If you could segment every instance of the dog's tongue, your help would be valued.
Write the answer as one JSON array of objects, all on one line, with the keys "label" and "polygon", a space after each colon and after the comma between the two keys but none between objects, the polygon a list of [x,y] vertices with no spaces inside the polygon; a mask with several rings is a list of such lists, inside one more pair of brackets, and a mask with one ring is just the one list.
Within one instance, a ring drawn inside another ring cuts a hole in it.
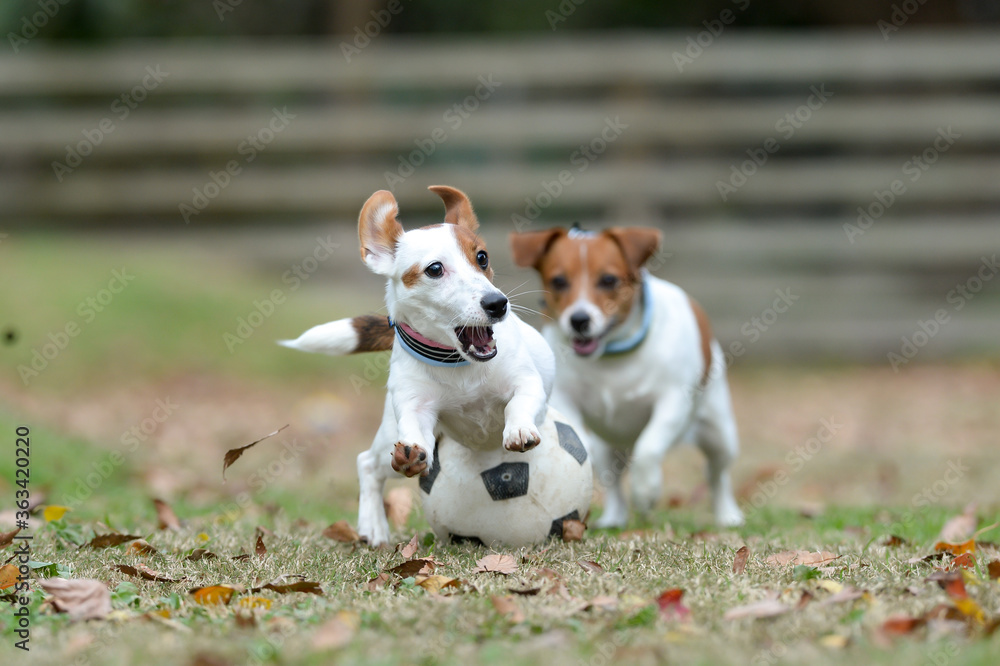
[{"label": "dog's tongue", "polygon": [[492,341],[492,335],[490,330],[485,327],[476,327],[467,329],[467,335],[469,343],[476,347],[485,347]]},{"label": "dog's tongue", "polygon": [[465,327],[456,330],[457,336],[465,351],[478,360],[483,361],[491,359],[496,355],[497,351],[495,342],[493,338],[493,331],[491,327]]},{"label": "dog's tongue", "polygon": [[572,345],[575,352],[579,355],[584,356],[588,356],[594,353],[597,349],[599,345],[599,338],[574,338],[572,341]]}]

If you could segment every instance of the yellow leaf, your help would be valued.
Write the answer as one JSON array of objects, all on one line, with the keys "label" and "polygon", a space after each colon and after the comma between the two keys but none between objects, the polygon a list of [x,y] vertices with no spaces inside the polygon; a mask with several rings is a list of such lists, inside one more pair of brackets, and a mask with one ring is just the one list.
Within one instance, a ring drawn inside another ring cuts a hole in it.
[{"label": "yellow leaf", "polygon": [[445,588],[458,587],[460,583],[459,579],[438,575],[433,575],[429,576],[418,576],[415,580],[416,585],[420,586],[430,593],[438,593]]},{"label": "yellow leaf", "polygon": [[935,544],[935,551],[942,552],[942,551],[947,552],[955,556],[959,556],[966,553],[975,553],[975,539],[968,539],[970,540],[960,543],[949,543],[942,541]]},{"label": "yellow leaf", "polygon": [[985,624],[985,617],[983,612],[979,605],[971,598],[955,599],[954,606],[964,615],[972,619],[979,624]]},{"label": "yellow leaf", "polygon": [[821,637],[819,640],[819,644],[827,648],[842,649],[846,647],[848,643],[848,638],[845,636],[837,634],[829,634]]},{"label": "yellow leaf", "polygon": [[203,543],[210,541],[210,536],[203,532],[197,535],[197,539]]},{"label": "yellow leaf", "polygon": [[67,512],[72,510],[71,508],[63,506],[52,505],[44,507],[43,516],[46,522],[50,522],[60,520]]},{"label": "yellow leaf", "polygon": [[19,572],[18,566],[11,564],[7,564],[0,567],[0,591],[14,585],[18,582]]},{"label": "yellow leaf", "polygon": [[822,579],[817,582],[817,586],[834,594],[841,592],[844,588],[843,585],[835,581],[827,579]]},{"label": "yellow leaf", "polygon": [[171,616],[171,611],[168,609],[159,609],[150,612],[149,615],[155,615],[161,617],[168,620]]},{"label": "yellow leaf", "polygon": [[190,592],[197,603],[205,605],[220,604],[228,604],[233,596],[239,589],[233,586],[225,585],[215,585],[195,589]]},{"label": "yellow leaf", "polygon": [[238,605],[244,608],[259,608],[270,609],[272,605],[273,601],[264,597],[254,596],[241,598],[238,603]]}]

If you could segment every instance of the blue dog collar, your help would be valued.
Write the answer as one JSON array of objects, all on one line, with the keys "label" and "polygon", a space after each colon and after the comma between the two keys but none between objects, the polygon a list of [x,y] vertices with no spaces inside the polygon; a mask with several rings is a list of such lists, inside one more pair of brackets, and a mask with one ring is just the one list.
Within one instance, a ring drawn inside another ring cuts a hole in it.
[{"label": "blue dog collar", "polygon": [[438,367],[456,367],[469,365],[469,361],[463,358],[456,349],[434,347],[423,343],[410,335],[393,321],[390,317],[388,323],[395,331],[396,338],[400,343],[403,350],[421,362]]},{"label": "blue dog collar", "polygon": [[653,309],[651,305],[650,286],[647,276],[644,272],[642,277],[641,306],[643,310],[642,322],[639,330],[626,339],[608,342],[605,347],[604,355],[617,355],[632,351],[640,345],[646,338],[651,327]]}]

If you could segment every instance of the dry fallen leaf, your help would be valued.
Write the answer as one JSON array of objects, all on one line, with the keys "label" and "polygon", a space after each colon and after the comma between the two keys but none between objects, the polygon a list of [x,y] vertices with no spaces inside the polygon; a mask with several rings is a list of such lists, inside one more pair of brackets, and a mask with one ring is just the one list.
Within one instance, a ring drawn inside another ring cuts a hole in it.
[{"label": "dry fallen leaf", "polygon": [[91,579],[78,579],[48,578],[39,581],[39,585],[48,593],[53,596],[48,600],[56,611],[68,613],[73,620],[103,619],[112,611],[110,591],[102,581]]},{"label": "dry fallen leaf", "polygon": [[902,546],[907,545],[907,541],[901,537],[896,535],[890,535],[885,541],[882,545],[886,547],[898,547]]},{"label": "dry fallen leaf", "polygon": [[582,521],[574,519],[564,519],[562,522],[562,540],[565,542],[581,541],[586,529],[586,524]]},{"label": "dry fallen leaf", "polygon": [[956,556],[952,562],[951,568],[956,568],[975,569],[976,565],[976,559],[974,554],[970,552]]},{"label": "dry fallen leaf", "polygon": [[985,624],[985,615],[980,606],[971,598],[953,599],[954,605],[965,617],[979,625]]},{"label": "dry fallen leaf", "polygon": [[181,528],[180,522],[170,505],[163,500],[157,498],[152,500],[154,504],[158,521],[158,529],[162,530],[167,529],[176,530]]},{"label": "dry fallen leaf", "polygon": [[970,539],[961,543],[950,543],[942,541],[937,542],[934,547],[935,551],[949,553],[956,556],[968,553],[975,553],[975,543],[974,539]]},{"label": "dry fallen leaf", "polygon": [[994,580],[1000,580],[1000,560],[990,562],[987,566],[987,569],[989,577]]},{"label": "dry fallen leaf", "polygon": [[5,564],[0,569],[0,590],[6,589],[16,584],[20,575],[18,566],[13,564]]},{"label": "dry fallen leaf", "polygon": [[684,591],[678,588],[675,588],[664,591],[656,600],[661,616],[669,620],[673,620],[686,621],[690,620],[690,610],[681,603]]},{"label": "dry fallen leaf", "polygon": [[437,594],[443,589],[460,588],[462,583],[459,579],[438,575],[433,575],[429,576],[417,576],[415,579],[415,584],[421,587],[431,594]]},{"label": "dry fallen leaf", "polygon": [[965,508],[963,513],[948,520],[942,528],[937,540],[945,542],[963,542],[970,538],[976,530],[977,522],[976,514],[977,506],[977,502],[971,502]]},{"label": "dry fallen leaf", "polygon": [[409,560],[419,551],[419,546],[416,533],[414,535],[408,543],[404,544],[400,544],[397,548],[403,558]]},{"label": "dry fallen leaf", "polygon": [[149,581],[174,583],[184,579],[175,579],[163,576],[159,573],[141,565],[137,567],[121,564],[117,564],[114,568],[128,575],[141,578]]},{"label": "dry fallen leaf", "polygon": [[141,539],[132,542],[127,550],[132,555],[142,557],[157,555],[158,551],[147,542]]},{"label": "dry fallen leaf", "polygon": [[256,534],[255,555],[258,557],[264,557],[267,553],[267,549],[264,543],[263,538],[263,533],[258,529]]},{"label": "dry fallen leaf", "polygon": [[403,578],[419,575],[431,575],[437,564],[432,559],[412,559],[394,567],[385,570],[386,572],[395,574]]},{"label": "dry fallen leaf", "polygon": [[239,599],[238,604],[241,608],[250,609],[261,608],[267,610],[271,608],[273,603],[273,600],[257,596],[247,596]]},{"label": "dry fallen leaf", "polygon": [[773,566],[800,565],[815,566],[833,561],[841,557],[833,553],[825,551],[819,552],[811,552],[804,550],[796,551],[784,551],[771,555],[764,559],[765,563]]},{"label": "dry fallen leaf", "polygon": [[384,500],[385,511],[388,519],[397,530],[403,529],[407,522],[413,506],[413,496],[411,490],[406,487],[395,487],[388,492]]},{"label": "dry fallen leaf", "polygon": [[390,579],[389,574],[382,572],[377,576],[368,581],[367,588],[369,592],[374,592],[385,587],[388,583]]},{"label": "dry fallen leaf", "polygon": [[734,559],[732,570],[734,574],[739,575],[744,574],[750,553],[749,548],[744,545],[739,548],[736,553]]},{"label": "dry fallen leaf", "polygon": [[505,575],[509,575],[515,573],[517,569],[517,564],[516,560],[512,555],[504,554],[491,554],[482,558],[477,561],[477,566],[473,573],[482,573],[486,572],[493,573],[499,573]]},{"label": "dry fallen leaf", "polygon": [[880,630],[883,634],[892,637],[909,635],[924,625],[927,621],[923,618],[916,618],[905,616],[895,616],[888,619],[881,625]]},{"label": "dry fallen leaf", "polygon": [[961,571],[957,570],[947,572],[938,571],[928,576],[926,580],[936,582],[947,594],[952,600],[968,598],[968,595],[965,587],[964,578]]},{"label": "dry fallen leaf", "polygon": [[606,571],[600,565],[593,561],[584,560],[580,560],[576,563],[582,568],[589,573],[598,574],[602,574]]},{"label": "dry fallen leaf", "polygon": [[242,456],[246,450],[271,437],[288,427],[287,423],[286,425],[263,437],[247,445],[227,451],[224,457],[224,461],[222,473],[224,482],[225,482],[225,471]]},{"label": "dry fallen leaf", "polygon": [[217,558],[217,555],[203,548],[195,548],[192,553],[185,558],[187,561],[198,561],[204,559],[213,559]]},{"label": "dry fallen leaf", "polygon": [[17,528],[12,531],[5,533],[0,533],[0,548],[4,548],[12,543],[14,538],[21,530],[21,528]]},{"label": "dry fallen leaf", "polygon": [[242,586],[228,585],[213,585],[189,590],[189,592],[197,603],[204,605],[228,604],[234,595],[245,590]]},{"label": "dry fallen leaf", "polygon": [[264,585],[258,588],[252,588],[250,592],[258,592],[263,589],[267,589],[281,594],[285,594],[291,592],[301,592],[323,596],[323,592],[319,583],[311,581],[301,581],[285,584],[276,581]]},{"label": "dry fallen leaf", "polygon": [[336,541],[350,543],[360,541],[360,536],[346,520],[341,520],[332,524],[323,530],[323,536]]},{"label": "dry fallen leaf", "polygon": [[334,650],[345,646],[351,641],[360,625],[360,618],[357,613],[349,611],[340,611],[330,620],[320,626],[314,634],[311,642],[314,649],[319,650]]},{"label": "dry fallen leaf", "polygon": [[143,537],[136,535],[124,535],[116,533],[108,533],[110,534],[100,535],[95,537],[85,546],[95,549],[102,549],[117,546]]},{"label": "dry fallen leaf", "polygon": [[729,610],[724,614],[723,619],[728,621],[749,618],[755,619],[773,617],[789,612],[792,608],[776,600],[769,599],[733,608]]},{"label": "dry fallen leaf", "polygon": [[492,596],[491,601],[496,611],[502,615],[509,621],[514,624],[522,623],[525,619],[525,615],[519,607],[512,596],[506,595],[504,596]]}]

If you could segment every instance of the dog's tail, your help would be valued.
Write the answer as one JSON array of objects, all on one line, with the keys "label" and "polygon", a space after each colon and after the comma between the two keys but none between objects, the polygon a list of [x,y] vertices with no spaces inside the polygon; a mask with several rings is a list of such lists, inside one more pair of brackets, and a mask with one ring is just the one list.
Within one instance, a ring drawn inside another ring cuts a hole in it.
[{"label": "dog's tail", "polygon": [[277,341],[280,345],[297,350],[338,356],[366,352],[391,350],[395,333],[386,316],[365,315],[348,319],[337,320],[316,326],[306,331],[296,339]]}]

